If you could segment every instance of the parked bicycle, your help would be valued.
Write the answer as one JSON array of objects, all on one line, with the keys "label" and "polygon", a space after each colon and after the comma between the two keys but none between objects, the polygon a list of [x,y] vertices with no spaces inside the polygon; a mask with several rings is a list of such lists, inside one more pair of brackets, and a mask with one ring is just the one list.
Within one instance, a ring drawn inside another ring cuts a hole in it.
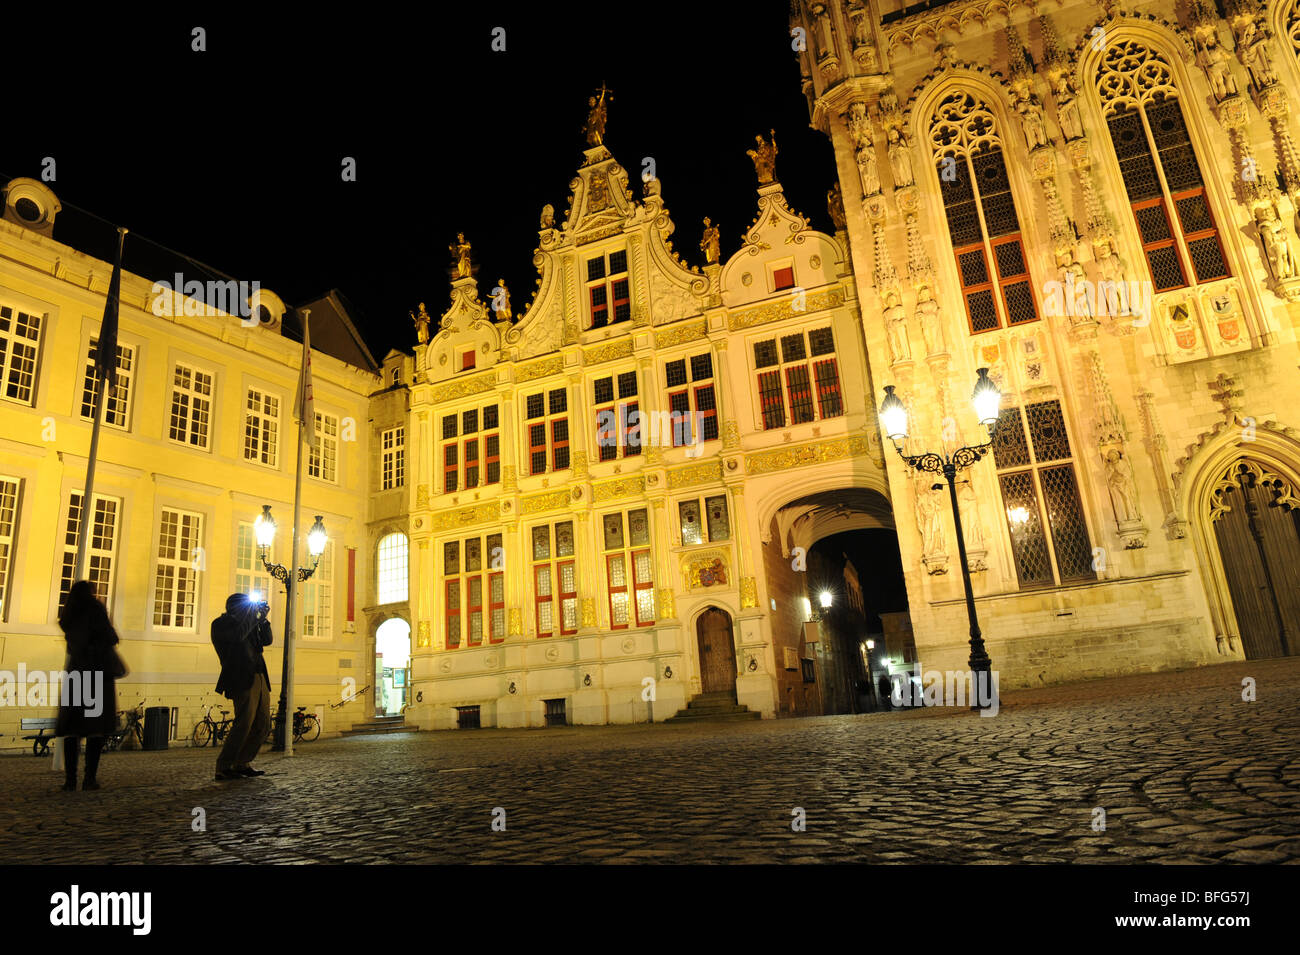
[{"label": "parked bicycle", "polygon": [[198,748],[210,744],[217,747],[229,733],[234,719],[227,710],[220,710],[221,720],[214,720],[210,714],[216,705],[209,706],[203,718],[194,728],[192,735],[192,744]]},{"label": "parked bicycle", "polygon": [[131,710],[117,712],[119,728],[105,738],[104,750],[120,750],[124,741],[131,735],[135,740],[135,748],[143,749],[143,730],[144,700],[137,707]]},{"label": "parked bicycle", "polygon": [[[319,737],[321,730],[320,718],[314,713],[307,713],[305,705],[296,708],[293,720],[293,738],[295,743],[313,741]],[[266,743],[274,743],[275,733],[274,718],[268,734]]]}]

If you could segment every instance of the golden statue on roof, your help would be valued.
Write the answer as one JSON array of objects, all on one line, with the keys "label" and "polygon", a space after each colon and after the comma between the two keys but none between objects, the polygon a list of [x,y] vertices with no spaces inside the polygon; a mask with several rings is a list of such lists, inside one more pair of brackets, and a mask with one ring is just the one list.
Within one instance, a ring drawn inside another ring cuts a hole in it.
[{"label": "golden statue on roof", "polygon": [[470,252],[472,247],[470,243],[465,240],[463,233],[458,233],[457,240],[449,246],[455,263],[456,274],[458,278],[471,277],[471,265]]},{"label": "golden statue on roof", "polygon": [[770,142],[765,142],[760,135],[755,136],[756,148],[747,150],[747,154],[753,162],[760,186],[775,182],[775,158],[777,151],[774,128],[770,132]]},{"label": "golden statue on roof", "polygon": [[589,113],[584,129],[588,145],[593,147],[603,145],[603,137],[607,118],[606,103],[613,100],[610,92],[602,81],[602,87],[595,92],[598,94],[589,98]]}]

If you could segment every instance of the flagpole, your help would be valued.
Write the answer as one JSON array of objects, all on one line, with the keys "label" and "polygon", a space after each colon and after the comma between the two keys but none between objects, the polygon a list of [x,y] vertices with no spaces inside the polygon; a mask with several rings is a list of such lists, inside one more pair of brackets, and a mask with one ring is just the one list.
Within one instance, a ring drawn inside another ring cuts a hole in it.
[{"label": "flagpole", "polygon": [[[87,579],[88,547],[95,517],[93,492],[104,401],[107,391],[116,384],[116,335],[118,297],[120,288],[120,264],[126,228],[118,227],[119,239],[114,270],[106,300],[105,314],[97,344],[95,377],[98,385],[93,405],[92,432],[78,525],[77,548],[72,582]],[[102,350],[106,346],[112,350],[111,358],[105,359]]]}]

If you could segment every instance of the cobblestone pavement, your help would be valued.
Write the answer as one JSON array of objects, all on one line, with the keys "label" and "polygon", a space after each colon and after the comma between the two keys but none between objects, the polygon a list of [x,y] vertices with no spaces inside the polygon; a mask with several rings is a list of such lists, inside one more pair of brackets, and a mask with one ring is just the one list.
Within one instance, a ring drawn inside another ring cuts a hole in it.
[{"label": "cobblestone pavement", "polygon": [[[953,708],[749,723],[446,732],[324,740],[304,745],[292,760],[264,754],[262,779],[215,783],[213,749],[104,754],[99,793],[63,793],[48,760],[9,754],[0,761],[0,857],[9,863],[252,862],[940,862],[1233,863],[1300,862],[1300,658],[1221,666],[1007,693],[995,718]],[[1242,678],[1257,680],[1258,701],[1242,701]],[[806,811],[806,832],[791,831],[795,806]],[[495,806],[506,811],[506,831],[490,828]],[[206,832],[191,829],[196,807],[206,811]],[[1092,829],[1095,807],[1105,809],[1105,832]]]}]

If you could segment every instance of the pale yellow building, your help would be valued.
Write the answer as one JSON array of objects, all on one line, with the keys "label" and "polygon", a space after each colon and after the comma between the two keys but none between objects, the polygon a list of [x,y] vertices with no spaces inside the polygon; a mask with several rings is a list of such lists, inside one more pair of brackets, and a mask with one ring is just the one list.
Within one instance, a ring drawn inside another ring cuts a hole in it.
[{"label": "pale yellow building", "polygon": [[[1291,107],[1300,88],[1300,9],[1294,1],[1229,5],[1226,21],[1198,4],[1068,2],[1051,6],[984,0],[906,7],[901,0],[792,2],[790,26],[813,122],[834,144],[874,392],[892,384],[911,412],[910,454],[984,441],[968,399],[979,367],[987,367],[1004,394],[994,453],[969,470],[962,514],[984,639],[1004,687],[1294,653],[1300,643],[1300,347],[1300,251],[1295,230],[1300,180]],[[960,669],[968,656],[966,614],[947,490],[930,491],[935,475],[915,478],[890,449],[887,467],[919,661],[924,669]]]},{"label": "pale yellow building", "polygon": [[[261,290],[257,312],[226,295],[224,311],[210,310],[194,298],[161,298],[152,281],[122,273],[117,398],[106,403],[94,489],[95,527],[90,554],[90,575],[106,599],[130,673],[118,686],[118,707],[165,706],[173,710],[174,738],[187,738],[208,705],[230,706],[213,692],[218,669],[208,630],[231,592],[258,589],[269,594],[276,640],[266,655],[278,698],[285,603],[283,589],[264,572],[251,531],[263,504],[270,504],[279,527],[271,560],[288,565],[297,431],[292,408],[302,344],[281,333],[281,324],[298,320],[270,290]],[[54,239],[60,204],[46,184],[24,178],[7,184],[0,230],[0,671],[60,670],[66,650],[56,617],[71,576],[76,526],[92,427],[88,375],[112,267]],[[372,473],[368,403],[381,382],[336,292],[310,304],[319,452],[304,454],[303,531],[321,514],[330,539],[316,574],[301,588],[295,700],[321,715],[326,733],[369,719],[374,705],[368,692],[343,702],[372,683],[371,640],[361,608],[372,600],[373,552],[366,516]],[[1,745],[20,745],[19,718],[54,715],[53,705],[30,706],[0,705]]]}]

